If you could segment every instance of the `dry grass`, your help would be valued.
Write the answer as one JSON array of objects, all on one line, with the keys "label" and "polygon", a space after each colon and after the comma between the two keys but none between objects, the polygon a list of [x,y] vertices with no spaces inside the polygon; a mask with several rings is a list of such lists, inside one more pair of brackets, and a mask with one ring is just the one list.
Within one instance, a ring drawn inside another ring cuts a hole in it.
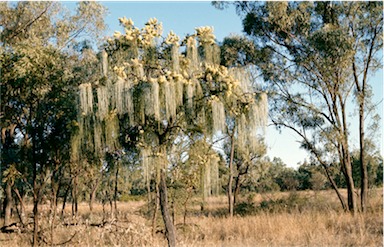
[{"label": "dry grass", "polygon": [[[246,211],[240,211],[243,215],[230,218],[225,217],[226,207],[226,196],[211,198],[207,201],[204,212],[200,211],[198,199],[190,206],[186,225],[181,224],[183,215],[176,216],[177,238],[178,246],[383,246],[383,225],[382,188],[371,192],[370,204],[368,212],[364,214],[358,214],[354,217],[350,214],[341,212],[337,199],[332,191],[287,193],[257,194],[243,198],[244,205],[251,205]],[[159,231],[155,236],[151,235],[152,230],[148,219],[141,213],[146,206],[144,202],[118,203],[118,211],[112,221],[111,215],[103,215],[103,209],[101,205],[96,205],[92,216],[89,212],[87,204],[81,204],[79,208],[79,215],[78,219],[73,219],[67,210],[64,220],[57,224],[54,230],[54,243],[62,243],[74,236],[65,246],[166,246],[167,244],[163,234]],[[0,233],[0,246],[30,246],[31,228],[27,228],[24,232],[6,233]],[[48,220],[44,218],[42,222],[42,228],[41,237],[49,243],[50,235]],[[159,219],[159,230],[163,228]],[[41,245],[46,245],[43,241]]]},{"label": "dry grass", "polygon": [[381,218],[371,217],[368,219],[362,216],[354,218],[350,215],[329,212],[323,213],[317,212],[313,214],[307,213],[294,213],[290,214],[284,213],[275,214],[263,213],[254,216],[227,218],[218,218],[206,217],[192,220],[196,225],[200,226],[200,236],[187,234],[181,243],[186,246],[215,246],[219,245],[224,246],[324,246],[382,246],[382,222]]}]

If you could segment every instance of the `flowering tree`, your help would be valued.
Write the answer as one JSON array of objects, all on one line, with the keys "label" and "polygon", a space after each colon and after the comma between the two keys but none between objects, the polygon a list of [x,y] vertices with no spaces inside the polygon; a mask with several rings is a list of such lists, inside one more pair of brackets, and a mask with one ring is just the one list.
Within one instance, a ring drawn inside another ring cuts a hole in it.
[{"label": "flowering tree", "polygon": [[[122,146],[136,145],[141,154],[144,177],[148,187],[151,176],[155,178],[156,189],[155,206],[160,205],[169,245],[175,246],[175,231],[168,210],[166,178],[172,146],[175,141],[186,138],[192,133],[213,139],[223,133],[234,120],[239,123],[233,129],[233,135],[238,141],[237,148],[254,149],[258,144],[257,137],[258,129],[266,123],[266,97],[258,95],[247,90],[249,82],[246,78],[244,68],[228,68],[220,65],[220,50],[216,43],[212,28],[206,27],[196,28],[196,32],[180,42],[180,38],[172,32],[162,39],[162,24],[155,19],[150,19],[141,30],[135,27],[133,21],[124,17],[119,19],[125,30],[124,34],[115,31],[114,37],[109,39],[102,56],[102,68],[105,78],[100,81],[81,84],[79,88],[79,99],[78,134],[72,137],[72,160],[80,160],[85,148],[99,154],[101,158],[105,152],[119,152]],[[185,47],[184,53],[180,53],[180,46]],[[113,67],[113,71],[108,71],[108,67]]]}]

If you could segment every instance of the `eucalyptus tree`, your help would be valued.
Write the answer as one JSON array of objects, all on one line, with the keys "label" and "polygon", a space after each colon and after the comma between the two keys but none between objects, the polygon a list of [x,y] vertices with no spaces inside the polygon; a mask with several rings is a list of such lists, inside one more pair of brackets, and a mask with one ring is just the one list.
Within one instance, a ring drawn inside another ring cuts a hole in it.
[{"label": "eucalyptus tree", "polygon": [[346,9],[345,13],[346,17],[343,24],[349,27],[349,35],[353,42],[352,48],[355,52],[352,61],[353,80],[355,84],[355,93],[359,111],[359,127],[360,169],[361,181],[360,185],[361,191],[361,207],[362,211],[366,211],[368,197],[369,177],[368,170],[369,158],[367,158],[366,129],[365,123],[367,117],[374,107],[372,103],[372,88],[369,83],[369,76],[382,67],[383,28],[383,6],[382,2],[359,2],[355,3],[343,3],[341,6]]},{"label": "eucalyptus tree", "polygon": [[94,38],[104,27],[102,16],[105,11],[103,7],[96,3],[82,2],[78,4],[76,13],[71,15],[63,9],[59,2],[19,2],[15,3],[1,2],[0,6],[1,80],[1,123],[2,133],[8,133],[7,136],[23,150],[19,155],[19,160],[13,160],[11,164],[2,159],[1,170],[10,174],[8,170],[13,163],[23,178],[23,182],[31,183],[34,205],[33,209],[34,223],[33,245],[38,245],[39,214],[38,207],[44,190],[49,180],[54,180],[59,171],[69,159],[69,153],[70,123],[76,116],[73,107],[75,97],[74,84],[82,77],[77,77],[74,68],[77,62],[77,54],[71,48],[80,35],[88,35]]},{"label": "eucalyptus tree", "polygon": [[[239,190],[241,176],[248,172],[249,167],[253,159],[262,157],[263,147],[262,136],[265,132],[264,129],[267,123],[267,94],[264,92],[254,90],[251,86],[254,81],[250,80],[251,76],[247,70],[243,69],[244,70],[237,70],[236,75],[242,83],[241,90],[238,95],[242,95],[234,102],[226,102],[228,111],[226,115],[226,128],[224,132],[227,137],[227,161],[229,165],[229,178],[227,187],[229,212],[230,216],[233,216],[235,200],[233,190],[233,179],[236,173],[236,186]],[[243,165],[248,168],[242,169]],[[234,169],[235,162],[237,169]]]},{"label": "eucalyptus tree", "polygon": [[255,149],[251,151],[253,152],[247,151],[246,152],[239,150],[235,150],[234,158],[235,168],[235,185],[233,189],[233,202],[235,206],[239,202],[238,198],[240,193],[240,191],[244,184],[251,183],[250,180],[257,180],[260,175],[258,170],[262,169],[262,163],[260,162],[262,158],[266,152],[266,147],[263,142],[263,138],[259,138],[259,146]]},{"label": "eucalyptus tree", "polygon": [[[351,96],[356,92],[359,106],[360,130],[361,173],[365,174],[366,167],[364,159],[364,113],[365,105],[370,99],[370,88],[368,82],[369,74],[381,66],[382,28],[382,3],[343,2],[339,3],[321,2],[235,2],[238,14],[243,18],[244,31],[254,40],[256,48],[263,56],[253,62],[258,65],[266,82],[270,82],[274,104],[272,104],[272,120],[276,126],[291,129],[302,139],[302,147],[309,150],[326,171],[327,176],[336,192],[344,209],[354,211],[358,210],[352,171],[349,143],[350,139],[348,112]],[[330,174],[330,165],[340,163],[342,172],[346,180],[348,192],[348,205],[344,200]],[[362,179],[362,210],[366,199],[366,181]],[[216,3],[218,7],[223,7],[223,3]]]},{"label": "eucalyptus tree", "polygon": [[[227,116],[228,125],[224,133],[228,137],[227,146],[225,149],[230,167],[230,178],[228,184],[228,193],[229,209],[230,215],[233,215],[233,209],[245,176],[249,175],[259,159],[265,154],[265,146],[263,142],[263,137],[265,133],[265,127],[267,124],[267,111],[268,105],[266,92],[262,94],[260,81],[256,73],[258,73],[257,68],[252,63],[260,56],[260,52],[256,47],[253,41],[243,36],[236,36],[232,35],[225,38],[221,46],[221,64],[234,68],[242,67],[244,69],[238,72],[238,77],[241,77],[242,87],[242,92],[245,97],[258,94],[257,99],[259,102],[258,108],[253,110],[258,112],[255,114],[260,117],[258,122],[256,122],[247,129],[247,121],[242,120],[242,113],[246,112],[248,107],[247,103],[231,106],[232,110],[235,114],[231,114]],[[235,187],[232,186],[232,176],[235,176]],[[246,133],[251,134],[246,137],[240,133]],[[235,169],[232,167],[235,162]]]}]

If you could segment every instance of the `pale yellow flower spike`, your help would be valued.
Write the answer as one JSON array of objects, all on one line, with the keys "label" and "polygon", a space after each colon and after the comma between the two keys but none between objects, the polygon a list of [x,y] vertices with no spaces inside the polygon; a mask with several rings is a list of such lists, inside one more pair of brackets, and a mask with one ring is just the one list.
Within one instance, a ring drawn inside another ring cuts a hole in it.
[{"label": "pale yellow flower spike", "polygon": [[175,33],[171,30],[166,39],[165,42],[168,45],[178,45],[178,43],[180,39]]},{"label": "pale yellow flower spike", "polygon": [[117,31],[115,31],[113,35],[116,39],[118,39],[122,36],[121,32]]},{"label": "pale yellow flower spike", "polygon": [[209,44],[211,45],[215,43],[215,36],[213,33],[213,27],[205,26],[207,27],[199,27],[195,28],[197,35],[198,38],[201,43]]},{"label": "pale yellow flower spike", "polygon": [[119,18],[119,22],[125,26],[126,27],[132,27],[134,25],[134,21],[133,23],[132,19],[128,19],[124,16],[123,18]]}]

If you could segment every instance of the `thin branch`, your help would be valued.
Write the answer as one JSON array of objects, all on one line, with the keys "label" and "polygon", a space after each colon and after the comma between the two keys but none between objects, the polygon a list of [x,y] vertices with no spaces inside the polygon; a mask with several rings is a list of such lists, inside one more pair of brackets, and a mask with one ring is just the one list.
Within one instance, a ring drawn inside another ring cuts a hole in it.
[{"label": "thin branch", "polygon": [[5,40],[9,40],[12,39],[17,36],[32,25],[42,17],[48,10],[52,5],[52,3],[49,3],[49,5],[34,19],[30,20],[30,22],[26,23],[25,26],[18,30],[15,30],[11,36],[7,37],[5,37]]}]

